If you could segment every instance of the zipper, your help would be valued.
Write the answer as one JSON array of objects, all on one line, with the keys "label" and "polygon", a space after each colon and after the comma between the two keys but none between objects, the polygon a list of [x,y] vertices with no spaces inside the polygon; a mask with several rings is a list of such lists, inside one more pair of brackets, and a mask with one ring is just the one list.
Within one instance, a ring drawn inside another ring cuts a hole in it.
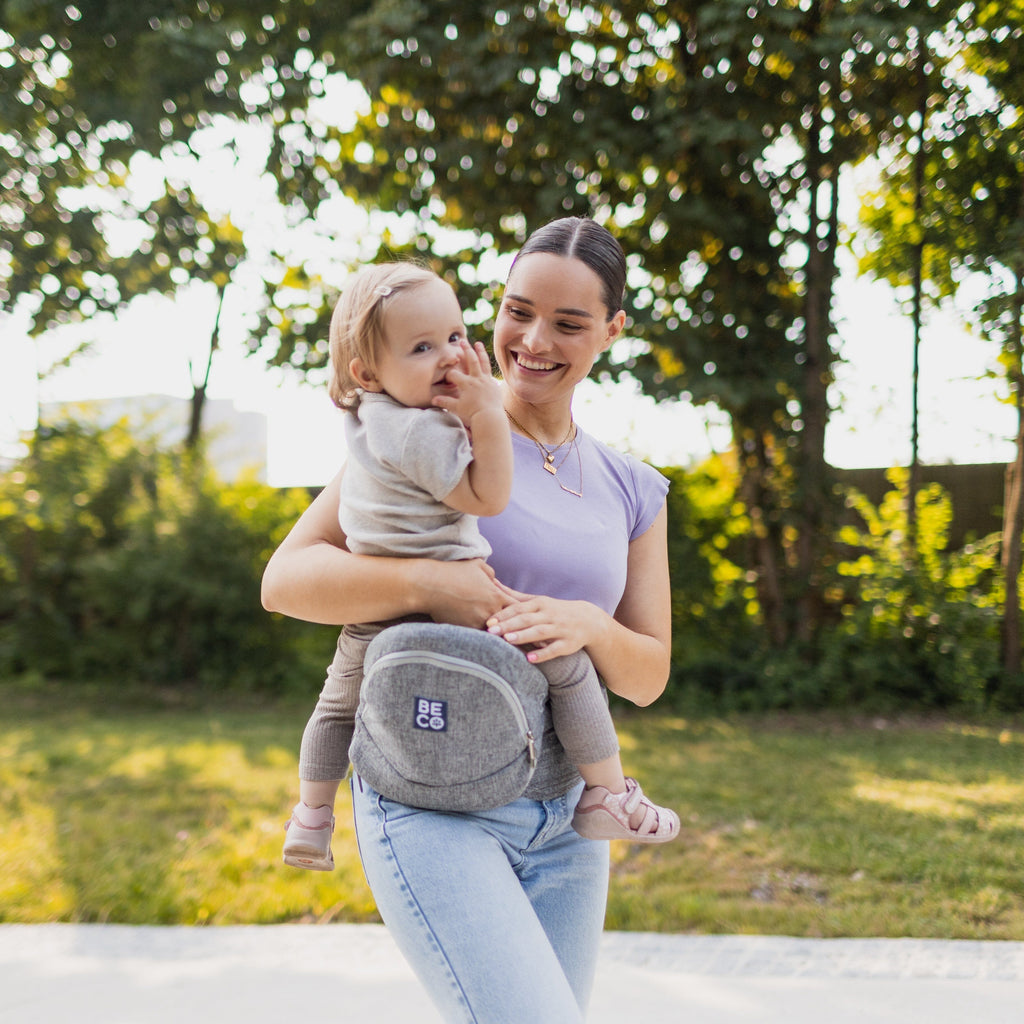
[{"label": "zipper", "polygon": [[371,668],[368,678],[382,666],[393,666],[409,664],[429,665],[441,668],[452,668],[490,684],[502,695],[512,712],[527,744],[530,767],[536,766],[536,755],[535,740],[520,699],[514,687],[499,674],[478,663],[454,656],[425,651],[415,652],[398,651],[385,654],[376,660]]}]

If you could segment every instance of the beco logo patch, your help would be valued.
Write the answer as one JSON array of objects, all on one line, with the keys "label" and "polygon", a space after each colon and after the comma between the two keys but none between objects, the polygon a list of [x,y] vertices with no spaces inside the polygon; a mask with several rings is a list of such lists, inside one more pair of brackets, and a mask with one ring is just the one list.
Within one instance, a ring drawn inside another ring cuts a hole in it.
[{"label": "beco logo patch", "polygon": [[447,701],[439,701],[417,696],[414,700],[414,728],[438,732],[447,730]]}]

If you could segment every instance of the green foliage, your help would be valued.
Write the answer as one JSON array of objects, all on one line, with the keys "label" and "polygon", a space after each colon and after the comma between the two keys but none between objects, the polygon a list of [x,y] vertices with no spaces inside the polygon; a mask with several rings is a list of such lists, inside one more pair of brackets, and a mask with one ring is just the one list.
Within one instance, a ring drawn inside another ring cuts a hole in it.
[{"label": "green foliage", "polygon": [[[251,480],[225,485],[214,478],[201,459],[166,451],[120,424],[106,429],[68,422],[40,428],[25,459],[0,478],[0,673],[155,687],[195,686],[244,692],[315,692],[333,638],[332,631],[267,614],[259,601],[260,578],[268,557],[309,501],[305,491],[279,491]],[[813,647],[767,643],[756,578],[741,566],[752,535],[731,456],[715,456],[694,469],[667,469],[674,667],[668,697],[676,706],[718,711],[816,707],[1014,709],[1024,705],[1024,689],[999,669],[1001,586],[995,536],[956,551],[947,551],[950,499],[936,484],[919,491],[917,552],[906,551],[906,474],[892,471],[893,488],[876,507],[854,491],[847,498],[850,519],[837,536],[835,571],[826,582],[834,617],[815,637]]]},{"label": "green foliage", "polygon": [[100,282],[112,263],[95,211],[81,209],[68,197],[97,178],[97,170],[86,151],[82,126],[61,93],[60,72],[66,61],[51,39],[49,48],[37,40],[18,44],[0,27],[0,150],[3,154],[0,201],[0,313],[7,312],[27,299],[33,304],[41,327],[65,321],[82,309],[91,313],[112,308]]},{"label": "green foliage", "polygon": [[972,274],[985,280],[984,296],[969,310],[958,304],[970,326],[1001,346],[1011,388],[1019,387],[1021,329],[1020,290],[1024,272],[1024,207],[1020,185],[1024,164],[1020,140],[1024,122],[1024,80],[1018,62],[1007,55],[1019,51],[1024,35],[1024,11],[1019,4],[964,3],[939,43],[932,41],[917,87],[929,96],[925,121],[907,122],[886,141],[887,151],[878,191],[862,197],[860,270],[890,282],[908,301],[912,301],[913,252],[920,256],[924,296],[935,304],[956,295],[960,284]]},{"label": "green foliage", "polygon": [[[928,4],[725,0],[633,0],[620,4],[455,3],[451,0],[340,0],[195,3],[97,0],[86,5],[0,0],[0,145],[11,158],[0,209],[0,309],[26,308],[33,329],[123,306],[136,294],[205,279],[222,291],[236,268],[263,272],[263,299],[246,323],[248,347],[273,362],[318,374],[325,363],[324,326],[343,262],[332,234],[330,270],[319,266],[304,240],[334,220],[343,196],[365,207],[368,227],[350,259],[412,248],[441,261],[484,330],[494,307],[493,258],[518,246],[528,229],[564,213],[589,214],[616,231],[629,255],[631,338],[613,348],[599,373],[632,375],[650,395],[716,403],[729,414],[745,451],[743,500],[760,533],[735,559],[773,599],[758,608],[777,647],[818,628],[831,527],[824,445],[835,343],[831,309],[840,220],[838,182],[844,168],[905,138],[917,108],[920,67],[907,56],[919,42],[947,32],[942,58],[952,65],[969,36],[971,70],[1017,96],[1002,42],[1019,40],[1019,5],[996,17],[990,4],[932,0]],[[275,252],[242,262],[243,239],[231,221],[205,210],[186,180],[172,181],[145,210],[134,208],[131,181],[142,153],[190,166],[218,139],[241,161],[240,126],[258,127],[270,141],[265,168],[292,225],[302,226],[301,256],[273,231]],[[118,259],[106,252],[103,229],[116,215],[135,222],[136,252]],[[967,135],[1011,154],[1020,123],[1000,118]],[[354,113],[341,93],[354,82],[365,88],[367,103]],[[795,487],[776,487],[782,460],[796,475]],[[1004,324],[1014,313],[1003,304],[987,318]],[[941,111],[954,124],[964,111]]]},{"label": "green foliage", "polygon": [[876,702],[932,707],[956,706],[979,710],[1010,696],[1000,693],[999,536],[992,535],[955,552],[946,550],[952,510],[948,496],[937,483],[922,488],[916,496],[917,524],[916,551],[907,552],[907,471],[891,470],[888,477],[893,486],[876,509],[859,493],[851,490],[846,501],[863,524],[845,526],[838,536],[848,555],[838,566],[839,577],[849,588],[841,619],[825,640],[821,679],[845,703]]},{"label": "green foliage", "polygon": [[218,483],[200,458],[169,453],[131,435],[124,424],[105,429],[67,422],[39,428],[27,457],[0,480],[0,671],[79,679],[141,679],[156,685],[198,684],[206,687],[281,690],[293,679],[313,689],[331,643],[322,630],[267,615],[259,601],[260,579],[267,557],[309,500],[305,491],[281,492],[251,480],[229,485]]},{"label": "green foliage", "polygon": [[734,691],[748,689],[758,682],[748,667],[749,659],[761,644],[755,594],[736,556],[751,525],[737,494],[736,468],[727,456],[715,456],[693,469],[663,469],[671,481],[668,502],[669,530],[668,545],[672,592],[673,639],[671,689],[677,699],[705,702],[718,706]]},{"label": "green foliage", "polygon": [[853,489],[846,496],[849,521],[841,527],[833,547],[834,569],[825,588],[833,614],[808,645],[791,643],[779,649],[766,643],[755,583],[741,568],[740,550],[749,542],[750,526],[736,497],[736,472],[718,456],[694,470],[667,470],[671,478],[669,552],[673,586],[673,669],[668,698],[679,706],[719,712],[813,707],[1015,709],[1024,704],[1021,682],[1005,677],[1000,666],[1000,608],[1003,597],[999,565],[999,538],[995,534],[953,551],[946,546],[953,511],[947,493],[935,483],[917,493],[917,551],[907,552],[907,472],[893,469],[888,476],[893,486],[877,508]]}]

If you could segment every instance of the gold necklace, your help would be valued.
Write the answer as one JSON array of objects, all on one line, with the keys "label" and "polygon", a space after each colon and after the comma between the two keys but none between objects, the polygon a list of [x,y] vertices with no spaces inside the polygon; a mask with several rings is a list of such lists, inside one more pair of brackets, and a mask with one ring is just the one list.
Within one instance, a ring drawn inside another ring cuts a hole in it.
[{"label": "gold necklace", "polygon": [[568,451],[558,466],[554,465],[555,452],[566,444],[574,432],[575,423],[570,417],[570,424],[564,439],[558,444],[549,449],[506,410],[506,415],[512,424],[534,443],[544,460],[544,470],[555,476],[569,454]]},{"label": "gold necklace", "polygon": [[[571,417],[569,428],[562,442],[549,449],[506,410],[506,415],[513,425],[535,444],[543,459],[543,469],[555,477],[562,490],[575,496],[582,498],[583,481],[582,476],[582,463],[577,442],[575,424]],[[574,450],[577,456],[579,475],[579,490],[574,490],[557,479],[557,474]],[[571,443],[559,463],[555,465],[555,453],[571,439]]]},{"label": "gold necklace", "polygon": [[[564,491],[582,499],[583,495],[583,485],[582,462],[575,433],[570,447],[570,451],[575,450],[577,457],[579,477],[579,491],[575,490],[558,481],[560,488]],[[566,458],[569,456],[567,452]]]}]

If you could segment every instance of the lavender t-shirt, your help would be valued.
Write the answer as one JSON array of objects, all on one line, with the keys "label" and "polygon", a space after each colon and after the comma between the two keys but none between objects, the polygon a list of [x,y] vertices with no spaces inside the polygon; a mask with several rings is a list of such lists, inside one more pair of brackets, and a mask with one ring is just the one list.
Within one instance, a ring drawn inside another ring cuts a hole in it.
[{"label": "lavender t-shirt", "polygon": [[[500,515],[479,519],[479,529],[493,549],[488,561],[501,581],[521,592],[591,602],[613,615],[625,590],[628,544],[651,527],[664,502],[669,483],[661,473],[634,457],[613,450],[579,430],[578,455],[572,450],[562,462],[563,448],[556,453],[557,477],[543,469],[543,459],[533,441],[513,433],[514,477],[511,502]],[[575,491],[582,491],[582,498],[559,488],[559,482]]]}]

